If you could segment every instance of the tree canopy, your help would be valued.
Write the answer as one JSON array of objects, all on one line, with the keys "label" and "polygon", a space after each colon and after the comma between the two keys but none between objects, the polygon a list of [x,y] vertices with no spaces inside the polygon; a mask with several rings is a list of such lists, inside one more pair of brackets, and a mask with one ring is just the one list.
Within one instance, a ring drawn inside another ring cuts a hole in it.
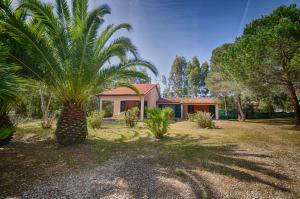
[{"label": "tree canopy", "polygon": [[246,26],[242,36],[236,39],[235,43],[223,54],[222,61],[227,70],[237,82],[241,83],[253,92],[257,93],[276,89],[281,92],[285,90],[288,94],[293,105],[295,113],[295,120],[297,125],[300,125],[300,111],[299,102],[296,94],[296,90],[299,89],[300,75],[300,64],[299,60],[300,44],[300,9],[295,5],[289,6],[281,6],[268,15],[255,20]]},{"label": "tree canopy", "polygon": [[[23,0],[16,6],[12,6],[11,1],[0,1],[0,24],[1,30],[5,33],[5,37],[1,37],[1,41],[9,47],[11,47],[7,57],[14,63],[22,67],[24,74],[45,84],[64,105],[64,109],[58,122],[56,133],[59,142],[65,144],[82,142],[87,134],[86,122],[84,106],[91,96],[111,85],[116,86],[126,86],[136,90],[131,84],[123,80],[125,78],[136,77],[146,79],[148,78],[145,74],[139,71],[130,70],[134,66],[143,66],[148,68],[155,74],[157,74],[157,69],[153,64],[140,58],[136,49],[129,38],[121,36],[116,37],[116,33],[121,30],[132,30],[131,26],[125,23],[117,25],[112,24],[102,28],[105,15],[110,14],[110,9],[106,4],[89,10],[88,7],[88,0],[72,0],[70,8],[66,0],[56,0],[55,5],[43,2],[39,0]],[[110,62],[113,58],[114,62]]]},{"label": "tree canopy", "polygon": [[179,97],[188,96],[195,97],[204,96],[208,94],[208,90],[205,83],[206,78],[209,70],[209,66],[207,62],[205,62],[201,65],[199,60],[195,55],[191,61],[187,61],[183,56],[176,56],[171,68],[168,78],[164,76],[162,77],[162,81],[166,88],[164,90],[164,96],[168,96]]}]

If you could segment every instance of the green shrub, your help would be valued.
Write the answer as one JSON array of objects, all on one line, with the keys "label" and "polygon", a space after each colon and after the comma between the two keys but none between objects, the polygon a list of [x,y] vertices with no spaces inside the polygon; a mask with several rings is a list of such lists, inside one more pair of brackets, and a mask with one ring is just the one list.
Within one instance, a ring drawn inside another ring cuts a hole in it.
[{"label": "green shrub", "polygon": [[104,116],[104,112],[92,111],[94,112],[91,112],[88,118],[88,121],[91,127],[91,128],[96,129],[94,128],[98,129],[101,128],[102,122]]},{"label": "green shrub", "polygon": [[10,127],[2,128],[0,128],[0,146],[5,144],[9,142],[12,138],[14,133],[16,130],[15,126],[11,125]]},{"label": "green shrub", "polygon": [[214,128],[216,127],[214,122],[213,119],[213,118],[210,114],[210,113],[199,111],[197,112],[191,116],[192,120],[192,121],[196,122],[199,127],[202,128]]},{"label": "green shrub", "polygon": [[188,120],[192,122],[195,122],[195,115],[197,114],[193,113],[189,113],[187,114],[188,116]]},{"label": "green shrub", "polygon": [[134,107],[130,109],[129,109],[126,111],[125,112],[124,117],[126,125],[126,126],[130,127],[134,127],[136,124],[139,118],[139,109],[138,107]]},{"label": "green shrub", "polygon": [[148,119],[146,121],[147,126],[151,132],[156,138],[161,139],[166,134],[169,127],[170,121],[171,118],[173,113],[173,109],[169,108],[160,109],[158,108],[154,108],[152,109],[148,109],[147,112]]}]

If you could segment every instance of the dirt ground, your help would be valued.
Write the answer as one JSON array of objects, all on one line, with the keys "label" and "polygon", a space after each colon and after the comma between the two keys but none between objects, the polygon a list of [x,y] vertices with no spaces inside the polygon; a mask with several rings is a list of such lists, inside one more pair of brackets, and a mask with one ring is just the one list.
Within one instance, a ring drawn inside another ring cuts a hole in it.
[{"label": "dirt ground", "polygon": [[283,198],[300,198],[300,131],[294,128],[290,120],[251,120],[244,123],[233,121],[217,121],[218,129],[200,129],[193,123],[186,121],[172,123],[166,138],[157,141],[140,122],[136,128],[126,128],[124,124],[119,122],[106,122],[100,130],[89,130],[89,136],[85,143],[75,146],[63,147],[56,144],[53,133],[54,129],[42,130],[38,122],[27,123],[19,126],[12,143],[0,148],[0,198],[130,198],[234,198],[238,199],[249,198]]}]

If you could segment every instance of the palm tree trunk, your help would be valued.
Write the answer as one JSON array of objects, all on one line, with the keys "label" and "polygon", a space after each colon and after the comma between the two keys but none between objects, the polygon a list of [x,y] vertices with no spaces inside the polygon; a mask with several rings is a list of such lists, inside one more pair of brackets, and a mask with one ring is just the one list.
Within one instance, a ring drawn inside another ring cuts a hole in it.
[{"label": "palm tree trunk", "polygon": [[241,121],[245,121],[246,119],[245,113],[243,112],[241,100],[241,96],[239,95],[237,95],[236,98],[237,107],[238,111],[238,120]]},{"label": "palm tree trunk", "polygon": [[65,103],[59,119],[57,123],[57,127],[56,132],[55,132],[58,143],[62,144],[63,145],[68,145],[82,143],[85,139],[88,133],[87,124],[86,113],[82,107],[70,102],[66,102],[68,103]]},{"label": "palm tree trunk", "polygon": [[7,137],[4,139],[0,140],[0,146],[9,142],[12,138],[14,130],[13,129],[13,124],[10,119],[8,115],[5,112],[4,114],[0,114],[0,129],[0,133],[2,133],[1,131],[7,129],[7,128],[11,130],[11,134]]},{"label": "palm tree trunk", "polygon": [[293,105],[295,122],[296,126],[300,126],[300,108],[299,101],[297,97],[294,85],[293,86],[292,82],[288,82],[288,90],[289,94],[292,104]]}]

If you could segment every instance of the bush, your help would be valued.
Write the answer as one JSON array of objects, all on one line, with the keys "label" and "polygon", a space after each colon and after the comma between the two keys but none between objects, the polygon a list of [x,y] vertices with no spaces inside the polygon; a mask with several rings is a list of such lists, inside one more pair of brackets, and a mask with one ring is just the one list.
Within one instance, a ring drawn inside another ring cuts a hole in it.
[{"label": "bush", "polygon": [[169,108],[160,109],[158,108],[154,108],[152,109],[148,109],[147,112],[148,119],[146,120],[146,124],[149,129],[154,136],[159,139],[164,138],[162,137],[166,134],[169,127],[170,120],[172,116],[173,112],[173,109]]},{"label": "bush", "polygon": [[213,119],[213,118],[210,114],[210,113],[199,111],[197,112],[191,116],[192,120],[192,121],[196,122],[199,127],[202,128],[214,128],[216,127],[214,122]]},{"label": "bush", "polygon": [[11,126],[4,128],[0,128],[0,146],[6,144],[12,139],[13,135],[16,130],[15,126],[11,125]]},{"label": "bush", "polygon": [[113,115],[113,109],[114,105],[113,101],[103,101],[102,104],[102,108],[105,112],[104,118],[105,117],[112,117]]},{"label": "bush", "polygon": [[89,123],[91,127],[91,128],[96,129],[94,128],[98,129],[101,128],[102,122],[104,116],[104,112],[92,111],[94,112],[91,112],[88,118]]},{"label": "bush", "polygon": [[139,109],[138,107],[134,107],[130,109],[129,109],[126,111],[125,112],[124,117],[126,125],[126,126],[130,127],[134,127],[136,124],[139,118]]},{"label": "bush", "polygon": [[192,122],[195,122],[195,115],[197,114],[193,113],[189,113],[187,114],[188,116],[188,120]]}]

